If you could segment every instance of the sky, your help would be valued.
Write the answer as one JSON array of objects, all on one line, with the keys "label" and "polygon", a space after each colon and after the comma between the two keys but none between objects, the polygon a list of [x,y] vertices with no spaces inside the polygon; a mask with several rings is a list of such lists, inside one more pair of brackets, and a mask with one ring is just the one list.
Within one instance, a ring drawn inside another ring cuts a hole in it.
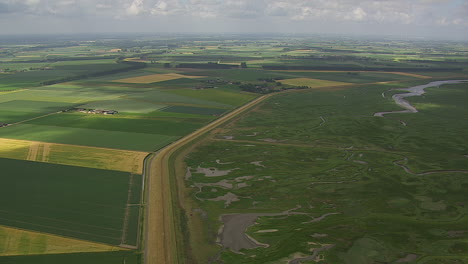
[{"label": "sky", "polygon": [[341,34],[390,35],[405,37],[434,37],[446,39],[459,39],[468,40],[468,0],[0,0],[0,34],[103,33],[135,32],[142,33],[269,33]]}]

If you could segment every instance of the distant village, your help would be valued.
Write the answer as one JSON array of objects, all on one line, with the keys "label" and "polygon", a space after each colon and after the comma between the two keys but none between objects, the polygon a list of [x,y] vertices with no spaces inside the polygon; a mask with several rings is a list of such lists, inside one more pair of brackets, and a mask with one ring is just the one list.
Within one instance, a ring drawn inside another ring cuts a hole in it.
[{"label": "distant village", "polygon": [[118,111],[114,110],[107,110],[93,109],[75,108],[73,110],[78,112],[90,114],[98,114],[109,115],[113,115],[118,113]]},{"label": "distant village", "polygon": [[3,127],[9,126],[11,124],[5,123],[0,122],[0,128]]}]

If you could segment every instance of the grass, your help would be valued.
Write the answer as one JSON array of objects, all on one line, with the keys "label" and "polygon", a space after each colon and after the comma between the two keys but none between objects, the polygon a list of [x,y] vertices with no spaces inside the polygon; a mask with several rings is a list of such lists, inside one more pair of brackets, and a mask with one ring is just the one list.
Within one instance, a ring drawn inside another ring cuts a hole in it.
[{"label": "grass", "polygon": [[72,104],[63,102],[49,102],[43,101],[21,100],[15,100],[11,101],[0,103],[0,111],[7,110],[5,111],[23,112],[32,113],[30,112],[46,113],[50,113],[68,109],[76,105]]},{"label": "grass", "polygon": [[177,136],[161,135],[157,134],[137,133],[105,130],[81,128],[39,125],[23,124],[2,128],[0,131],[0,137],[14,139],[37,141],[52,143],[67,144],[118,149],[140,151],[154,151],[168,144],[179,137]]},{"label": "grass", "polygon": [[31,121],[27,123],[42,126],[52,126],[72,128],[82,128],[100,130],[112,132],[144,133],[147,134],[156,134],[172,136],[182,136],[194,130],[201,125],[197,123],[183,122],[173,121],[169,119],[162,120],[145,118],[140,119],[132,116],[134,118],[121,117],[117,114],[113,116],[100,115],[77,113],[63,113],[61,114],[53,115]]},{"label": "grass", "polygon": [[[130,173],[85,168],[17,160],[7,159],[0,159],[0,163],[3,170],[2,179],[2,189],[0,193],[2,211],[0,211],[0,224],[23,229],[27,229],[69,237],[116,245],[120,244],[124,211],[127,201],[127,195]],[[141,176],[135,175],[134,185],[141,185]],[[137,228],[135,225],[128,228]]]},{"label": "grass", "polygon": [[81,108],[90,109],[94,109],[115,110],[120,112],[133,113],[147,113],[152,112],[165,107],[165,105],[159,105],[146,102],[124,99],[114,99],[116,100],[111,100],[97,101],[78,106]]},{"label": "grass", "polygon": [[171,80],[183,78],[200,78],[203,76],[195,76],[183,75],[175,73],[168,73],[166,74],[155,74],[128,78],[115,80],[114,82],[133,83],[144,84],[153,83]]},{"label": "grass", "polygon": [[111,60],[103,60],[96,63],[84,61],[64,62],[48,65],[51,69],[47,70],[38,70],[4,74],[0,74],[0,91],[5,90],[13,90],[21,88],[28,88],[38,86],[40,86],[42,82],[60,79],[67,77],[71,77],[83,74],[89,74],[109,70],[122,69],[127,67],[126,65],[118,64]]},{"label": "grass", "polygon": [[[198,90],[190,89],[179,89],[177,90],[171,90],[166,92],[168,93],[175,94],[181,96],[185,96],[196,99],[200,100],[204,100],[212,102],[217,102],[222,104],[226,106],[238,106],[246,103],[249,101],[254,99],[257,95],[253,94],[235,92],[218,89],[202,89]],[[211,103],[207,105],[212,105]]]},{"label": "grass", "polygon": [[41,264],[62,264],[60,263],[79,264],[85,263],[94,264],[112,264],[121,263],[132,264],[136,264],[140,263],[140,254],[134,252],[128,251],[118,251],[114,252],[105,252],[99,253],[95,252],[91,253],[82,253],[60,254],[40,255],[24,256],[20,256],[0,257],[0,264],[28,264],[32,263]]},{"label": "grass", "polygon": [[183,113],[191,114],[204,115],[212,115],[210,116],[216,115],[220,115],[225,112],[226,112],[226,109],[212,108],[193,107],[187,106],[171,106],[166,108],[165,107],[162,111],[166,112]]},{"label": "grass", "polygon": [[[186,195],[191,196],[191,208],[200,208],[202,213],[192,213],[189,225],[193,241],[201,250],[191,252],[202,263],[219,252],[221,260],[227,263],[274,263],[280,260],[292,260],[296,256],[310,256],[313,248],[333,244],[333,248],[321,253],[327,263],[358,263],[395,262],[410,254],[416,254],[418,259],[436,258],[442,262],[465,257],[464,244],[459,244],[468,236],[464,233],[452,233],[457,230],[463,230],[467,223],[464,188],[468,183],[463,173],[445,172],[423,175],[410,174],[394,162],[406,166],[416,173],[444,170],[468,170],[465,154],[467,143],[463,135],[468,128],[461,119],[467,114],[463,106],[468,98],[466,84],[449,85],[439,88],[430,88],[425,96],[409,98],[420,109],[420,113],[388,115],[384,118],[373,117],[373,112],[399,110],[391,98],[382,98],[381,93],[396,85],[403,87],[428,81],[417,82],[360,86],[338,91],[311,90],[286,93],[272,97],[260,107],[220,129],[200,146],[185,158],[187,166],[232,170],[227,176],[207,177],[192,170],[192,176],[185,184]],[[295,210],[306,214],[276,217],[261,217],[246,231],[250,236],[270,247],[244,250],[238,255],[213,244],[220,226],[219,215],[233,213],[281,212],[300,206]],[[228,192],[234,193],[240,199],[226,206],[225,201],[210,201],[205,199],[221,196]],[[222,182],[231,183],[234,187],[207,186]],[[312,220],[329,213],[336,213],[316,222]],[[267,229],[278,229],[271,233],[256,233]],[[233,136],[233,140],[225,140],[224,136]],[[261,166],[251,163],[261,161]],[[200,189],[194,186],[206,185]]]},{"label": "grass", "polygon": [[288,85],[297,86],[306,86],[312,88],[317,88],[331,86],[341,86],[350,84],[348,83],[347,83],[332,81],[323,80],[307,78],[294,78],[292,79],[287,79],[280,81],[283,83]]},{"label": "grass", "polygon": [[368,83],[390,81],[396,81],[415,80],[424,76],[417,76],[419,77],[399,74],[397,73],[391,73],[369,72],[336,72],[314,71],[279,71],[278,73],[289,76],[296,76],[306,78],[318,79],[325,80],[342,82],[349,83]]},{"label": "grass", "polygon": [[122,250],[117,247],[85,241],[46,234],[21,230],[2,226],[0,226],[0,256],[25,255],[52,254],[68,253],[87,252],[100,252]]},{"label": "grass", "polygon": [[[129,99],[138,100],[151,103],[168,105],[175,104],[184,104],[194,106],[196,105],[201,106],[222,107],[226,108],[231,106],[215,100],[206,99],[202,96],[198,97],[195,97],[193,92],[187,92],[190,90],[183,90],[183,92],[179,92],[178,90],[167,90],[163,91],[159,90],[150,91],[128,96]],[[204,94],[203,92],[198,94]]]},{"label": "grass", "polygon": [[71,104],[75,104],[94,101],[98,98],[101,100],[108,100],[117,98],[125,93],[121,91],[110,90],[105,87],[100,87],[100,89],[96,89],[96,87],[90,88],[82,87],[57,85],[52,86],[37,88],[26,90],[22,90],[14,93],[0,94],[0,103],[18,100],[28,101],[59,102],[67,103]]}]

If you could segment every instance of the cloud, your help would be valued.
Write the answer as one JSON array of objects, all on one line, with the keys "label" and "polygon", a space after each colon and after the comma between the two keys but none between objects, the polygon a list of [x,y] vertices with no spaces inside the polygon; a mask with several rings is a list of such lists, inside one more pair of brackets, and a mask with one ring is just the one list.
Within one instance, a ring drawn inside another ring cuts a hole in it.
[{"label": "cloud", "polygon": [[4,18],[17,23],[21,23],[23,16],[30,16],[40,18],[56,18],[65,22],[75,19],[83,24],[87,21],[99,20],[110,25],[118,21],[132,21],[132,25],[140,25],[145,26],[154,22],[162,27],[163,23],[168,23],[163,27],[168,30],[175,27],[174,22],[182,28],[185,23],[187,29],[193,26],[195,22],[204,21],[212,28],[220,28],[222,24],[227,28],[232,28],[229,24],[242,25],[241,29],[254,29],[275,31],[280,24],[284,31],[291,25],[301,25],[302,31],[307,31],[310,25],[322,24],[325,32],[328,27],[344,28],[352,24],[362,27],[374,28],[379,24],[382,31],[392,28],[424,27],[428,28],[435,27],[447,28],[454,27],[468,29],[468,1],[464,0],[312,0],[0,0],[0,19]]},{"label": "cloud", "polygon": [[133,1],[129,7],[127,9],[127,14],[132,15],[139,15],[143,10],[143,0],[133,0]]}]

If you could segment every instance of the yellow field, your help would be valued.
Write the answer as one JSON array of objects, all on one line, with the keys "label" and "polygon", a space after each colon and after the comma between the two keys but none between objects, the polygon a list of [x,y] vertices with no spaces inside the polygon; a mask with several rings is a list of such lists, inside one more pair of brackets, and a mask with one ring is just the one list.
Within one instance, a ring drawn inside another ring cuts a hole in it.
[{"label": "yellow field", "polygon": [[74,239],[66,238],[58,236],[41,233],[27,231],[1,226],[0,227],[0,256],[23,255],[50,254],[68,253],[87,252],[98,252],[124,250],[124,249],[117,247],[108,245]]},{"label": "yellow field", "polygon": [[31,141],[0,138],[0,158],[8,158],[44,162],[67,165],[103,169],[129,172],[134,173],[141,174],[143,167],[143,161],[148,153],[144,152],[99,148],[73,145],[55,144]]},{"label": "yellow field", "polygon": [[318,88],[330,86],[338,86],[349,85],[349,83],[339,82],[325,80],[306,78],[296,78],[292,79],[289,79],[281,80],[281,82],[288,85],[301,86],[307,86],[313,88]]},{"label": "yellow field", "polygon": [[145,84],[159,82],[177,79],[184,78],[200,78],[204,76],[191,76],[183,75],[175,73],[168,73],[166,74],[155,74],[143,76],[128,78],[116,80],[113,81],[115,82],[132,83],[141,84]]}]

